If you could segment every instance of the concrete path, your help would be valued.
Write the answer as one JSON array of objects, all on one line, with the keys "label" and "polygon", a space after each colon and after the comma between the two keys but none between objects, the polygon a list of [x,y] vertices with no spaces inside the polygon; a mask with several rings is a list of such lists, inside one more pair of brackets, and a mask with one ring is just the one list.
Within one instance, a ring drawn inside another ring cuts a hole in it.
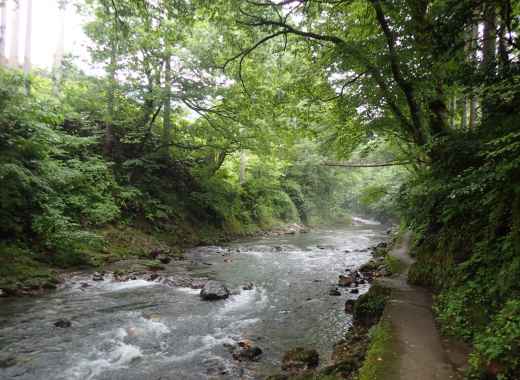
[{"label": "concrete path", "polygon": [[393,332],[395,346],[399,363],[399,368],[396,374],[390,374],[386,380],[442,380],[459,379],[459,373],[453,368],[458,366],[451,362],[437,328],[432,311],[432,296],[428,291],[422,288],[408,285],[406,280],[409,268],[413,261],[408,252],[410,235],[406,234],[400,243],[394,248],[390,254],[407,264],[405,272],[397,276],[379,280],[382,284],[392,289],[391,298],[386,307],[383,318],[390,323]]}]

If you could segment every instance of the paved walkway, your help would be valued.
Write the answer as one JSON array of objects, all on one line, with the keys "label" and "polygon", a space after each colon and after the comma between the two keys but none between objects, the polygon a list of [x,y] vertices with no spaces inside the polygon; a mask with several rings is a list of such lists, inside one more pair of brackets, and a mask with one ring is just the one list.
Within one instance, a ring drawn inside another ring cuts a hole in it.
[{"label": "paved walkway", "polygon": [[440,336],[432,312],[432,296],[428,291],[422,288],[408,285],[406,280],[409,267],[414,262],[408,253],[410,235],[406,234],[402,240],[390,254],[407,264],[405,272],[395,277],[382,279],[381,283],[388,287],[392,288],[391,298],[385,310],[384,319],[391,323],[399,364],[398,374],[390,374],[386,380],[442,380],[459,379],[458,372],[454,369],[461,363],[452,363],[449,358],[456,355],[448,355],[448,351],[443,345],[443,341]]}]

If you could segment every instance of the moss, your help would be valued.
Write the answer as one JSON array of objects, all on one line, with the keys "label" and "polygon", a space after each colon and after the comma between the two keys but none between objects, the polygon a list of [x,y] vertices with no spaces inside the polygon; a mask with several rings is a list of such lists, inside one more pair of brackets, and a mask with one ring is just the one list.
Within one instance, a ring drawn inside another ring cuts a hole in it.
[{"label": "moss", "polygon": [[371,333],[371,341],[363,364],[359,371],[358,380],[385,380],[398,379],[398,367],[396,350],[394,346],[393,332],[390,323],[382,321],[374,327]]},{"label": "moss", "polygon": [[38,261],[35,253],[27,249],[11,244],[2,243],[0,246],[0,289],[9,294],[14,294],[23,289],[54,288],[58,282],[56,272],[52,271],[46,264]]},{"label": "moss", "polygon": [[354,324],[365,326],[370,326],[377,323],[383,312],[387,301],[390,295],[390,289],[384,287],[376,284],[371,287],[369,291],[358,298],[354,306],[353,315]]},{"label": "moss", "polygon": [[405,263],[401,260],[395,257],[390,255],[386,255],[385,258],[385,262],[386,266],[391,273],[392,274],[399,274],[404,273],[407,267],[406,263]]}]

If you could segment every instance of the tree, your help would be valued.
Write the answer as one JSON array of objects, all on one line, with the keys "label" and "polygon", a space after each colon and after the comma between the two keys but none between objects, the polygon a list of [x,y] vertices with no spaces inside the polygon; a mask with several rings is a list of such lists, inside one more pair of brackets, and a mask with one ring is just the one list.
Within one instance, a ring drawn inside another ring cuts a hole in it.
[{"label": "tree", "polygon": [[23,68],[24,72],[25,84],[26,95],[30,94],[30,81],[29,77],[31,68],[31,59],[32,37],[32,0],[27,0],[27,10],[25,38],[24,64]]},{"label": "tree", "polygon": [[65,17],[67,2],[67,0],[58,0],[59,18],[59,22],[58,35],[52,70],[53,76],[53,92],[55,96],[59,95],[60,88],[60,84],[62,77],[62,68],[64,53],[65,22]]},{"label": "tree", "polygon": [[12,67],[19,67],[19,37],[20,15],[20,7],[18,3],[15,3],[13,11],[14,13],[12,20],[12,24],[11,29],[12,31],[10,48],[9,63]]},{"label": "tree", "polygon": [[6,52],[6,41],[7,19],[7,0],[1,0],[0,3],[0,65],[4,65],[7,61]]}]

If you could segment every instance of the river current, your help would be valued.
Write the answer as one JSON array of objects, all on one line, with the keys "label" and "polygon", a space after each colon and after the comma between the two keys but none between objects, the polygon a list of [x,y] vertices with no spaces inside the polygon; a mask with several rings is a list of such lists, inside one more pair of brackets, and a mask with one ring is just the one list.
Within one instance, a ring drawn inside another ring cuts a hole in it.
[{"label": "river current", "polygon": [[[342,228],[319,229],[303,234],[260,238],[231,243],[223,247],[199,247],[189,251],[182,269],[194,277],[207,277],[225,282],[234,294],[222,301],[202,301],[199,296],[200,290],[169,286],[164,283],[140,279],[120,282],[110,280],[94,282],[88,274],[79,274],[56,291],[42,297],[0,300],[0,371],[0,379],[39,380],[84,379],[113,380],[149,380],[260,379],[278,370],[283,352],[297,346],[313,347],[319,350],[322,364],[326,364],[334,342],[340,339],[352,322],[344,310],[345,299],[358,297],[344,289],[341,296],[331,296],[327,293],[337,282],[338,275],[349,269],[356,269],[371,258],[367,248],[384,239],[384,227],[372,221],[357,219],[356,225]],[[247,338],[264,351],[257,362],[239,362],[233,359],[228,347]],[[62,318],[72,321],[72,327],[56,328],[53,322]],[[246,283],[254,283],[253,290],[241,290]],[[368,285],[360,285],[360,295],[367,290]],[[177,262],[168,265],[176,271]],[[79,285],[86,282],[90,285],[86,288]]]}]

